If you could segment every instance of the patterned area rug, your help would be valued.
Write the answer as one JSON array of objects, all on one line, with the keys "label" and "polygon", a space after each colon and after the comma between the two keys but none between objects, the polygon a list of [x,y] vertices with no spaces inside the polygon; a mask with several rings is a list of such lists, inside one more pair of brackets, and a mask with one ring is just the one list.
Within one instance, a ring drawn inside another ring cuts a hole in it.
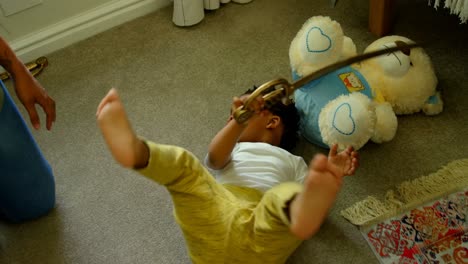
[{"label": "patterned area rug", "polygon": [[468,263],[468,159],[453,161],[437,172],[410,182],[404,182],[397,188],[397,192],[389,191],[384,201],[380,201],[374,197],[370,197],[341,212],[344,217],[354,224],[359,226],[361,232],[371,248],[381,263],[412,263],[416,264],[429,263],[445,263],[455,264]]}]

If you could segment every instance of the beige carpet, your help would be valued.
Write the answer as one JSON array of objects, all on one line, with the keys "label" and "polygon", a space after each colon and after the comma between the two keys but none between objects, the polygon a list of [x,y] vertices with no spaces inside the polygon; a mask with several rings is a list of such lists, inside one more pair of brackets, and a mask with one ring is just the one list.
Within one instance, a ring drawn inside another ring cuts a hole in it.
[{"label": "beige carpet", "polygon": [[[201,24],[188,28],[177,28],[171,23],[172,11],[171,6],[108,31],[47,56],[51,64],[38,79],[57,102],[57,121],[51,132],[42,131],[33,133],[54,170],[57,186],[57,208],[46,217],[19,225],[0,224],[0,263],[14,264],[35,263],[57,264],[62,263],[92,264],[109,263],[189,263],[182,235],[172,217],[171,203],[167,193],[162,187],[118,166],[108,152],[96,126],[95,115],[97,104],[110,87],[117,87],[120,91],[136,130],[143,136],[164,143],[176,144],[188,148],[202,159],[212,136],[225,124],[232,97],[252,86],[279,77],[291,78],[288,60],[289,43],[306,19],[315,15],[328,15],[340,22],[346,34],[354,40],[360,52],[376,38],[367,31],[368,0],[338,1],[336,8],[331,8],[328,0],[256,0],[246,5],[230,3],[215,12],[209,12]],[[437,71],[446,107],[442,114],[432,117],[417,114],[399,118],[399,128],[394,140],[385,144],[367,144],[361,151],[361,168],[354,177],[345,179],[344,189],[330,215],[318,234],[304,243],[290,259],[290,263],[376,263],[376,259],[357,229],[340,215],[340,211],[370,195],[381,195],[401,182],[431,173],[452,160],[468,157],[468,84],[467,24],[459,25],[459,18],[442,9],[436,10],[428,5],[426,0],[399,1],[394,32],[425,44]],[[324,150],[303,141],[295,152],[308,160],[316,153]]]}]

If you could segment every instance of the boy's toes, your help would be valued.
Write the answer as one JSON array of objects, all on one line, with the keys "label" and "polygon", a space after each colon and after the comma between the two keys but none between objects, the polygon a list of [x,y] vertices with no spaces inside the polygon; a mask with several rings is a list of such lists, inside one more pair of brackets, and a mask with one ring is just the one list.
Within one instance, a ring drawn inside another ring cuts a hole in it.
[{"label": "boy's toes", "polygon": [[127,117],[126,116],[125,111],[121,102],[119,101],[114,101],[108,103],[103,106],[97,117],[97,121],[102,130],[114,130],[120,127],[120,129],[127,129],[128,125]]},{"label": "boy's toes", "polygon": [[119,96],[116,89],[115,88],[111,88],[106,96],[108,98],[112,100],[115,100],[119,99]]},{"label": "boy's toes", "polygon": [[115,101],[120,101],[120,99],[116,89],[115,88],[111,88],[101,101],[98,106],[96,114],[96,116],[99,116],[103,108],[108,104]]}]

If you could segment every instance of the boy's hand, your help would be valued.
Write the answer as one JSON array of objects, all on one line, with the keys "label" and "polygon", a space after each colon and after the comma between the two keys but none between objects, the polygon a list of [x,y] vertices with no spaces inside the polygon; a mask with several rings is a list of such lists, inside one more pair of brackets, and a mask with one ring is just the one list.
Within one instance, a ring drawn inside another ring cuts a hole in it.
[{"label": "boy's hand", "polygon": [[337,152],[338,146],[337,144],[334,144],[330,150],[328,157],[328,162],[329,166],[328,166],[335,176],[340,176],[340,177],[344,176],[353,175],[358,167],[359,163],[358,158],[359,160],[358,153],[351,147],[349,147],[339,153]]},{"label": "boy's hand", "polygon": [[[253,100],[250,103],[247,110],[254,112],[256,114],[261,114],[261,113],[264,109],[265,102],[262,96],[258,96]],[[231,113],[230,117],[228,121],[232,120],[233,118],[233,113],[244,105],[248,98],[249,98],[250,94],[246,94],[239,97],[235,97],[233,98],[233,102],[231,108]]]}]

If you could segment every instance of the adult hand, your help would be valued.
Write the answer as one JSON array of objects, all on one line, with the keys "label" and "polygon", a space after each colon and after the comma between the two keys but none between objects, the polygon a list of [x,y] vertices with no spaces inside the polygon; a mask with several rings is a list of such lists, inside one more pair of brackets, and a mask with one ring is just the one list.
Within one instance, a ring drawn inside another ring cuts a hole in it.
[{"label": "adult hand", "polygon": [[37,80],[28,72],[24,73],[15,75],[15,88],[17,96],[20,101],[24,106],[29,114],[30,120],[34,128],[37,130],[40,128],[40,120],[36,108],[36,104],[39,104],[42,108],[46,115],[46,126],[47,130],[50,130],[54,121],[55,123],[56,115],[56,110],[55,101],[49,96],[45,90]]}]

